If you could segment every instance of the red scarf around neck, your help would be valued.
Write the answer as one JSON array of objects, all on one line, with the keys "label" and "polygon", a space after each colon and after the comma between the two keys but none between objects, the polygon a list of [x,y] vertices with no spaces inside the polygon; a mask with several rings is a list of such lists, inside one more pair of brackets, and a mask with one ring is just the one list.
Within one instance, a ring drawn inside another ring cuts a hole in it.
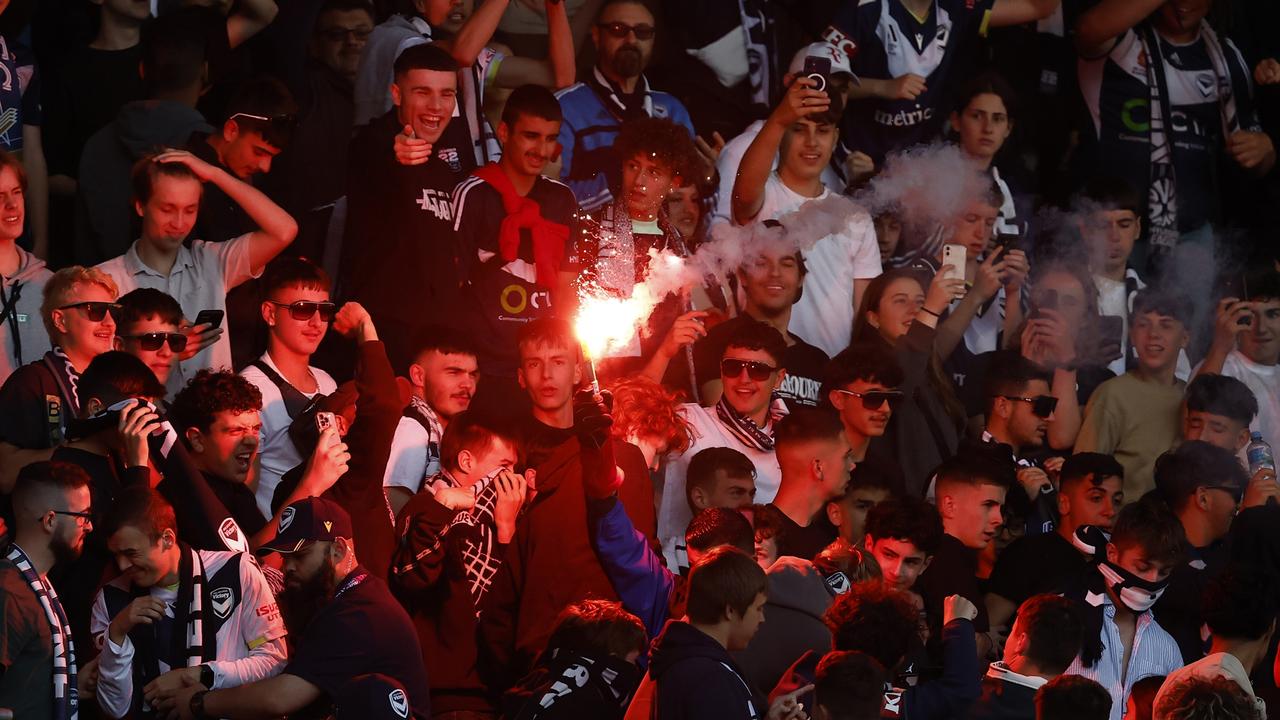
[{"label": "red scarf around neck", "polygon": [[535,201],[519,195],[512,182],[495,162],[474,170],[474,175],[489,183],[501,194],[506,215],[501,224],[499,235],[499,248],[502,259],[507,262],[517,259],[519,250],[521,229],[528,229],[531,237],[538,284],[548,288],[555,288],[558,273],[566,252],[566,247],[570,234],[569,227],[546,219],[541,216],[539,204]]}]

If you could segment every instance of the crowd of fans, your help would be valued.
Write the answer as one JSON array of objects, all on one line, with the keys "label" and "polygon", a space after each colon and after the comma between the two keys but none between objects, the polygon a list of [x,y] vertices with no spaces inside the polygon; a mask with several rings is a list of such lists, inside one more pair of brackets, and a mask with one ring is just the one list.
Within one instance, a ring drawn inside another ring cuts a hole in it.
[{"label": "crowd of fans", "polygon": [[[1280,492],[1271,447],[1280,446],[1280,186],[1273,138],[1280,134],[1280,4],[1252,0],[0,0],[0,718],[293,718],[869,720],[1261,720],[1280,703]],[[585,353],[582,319],[609,305],[610,343]]]}]

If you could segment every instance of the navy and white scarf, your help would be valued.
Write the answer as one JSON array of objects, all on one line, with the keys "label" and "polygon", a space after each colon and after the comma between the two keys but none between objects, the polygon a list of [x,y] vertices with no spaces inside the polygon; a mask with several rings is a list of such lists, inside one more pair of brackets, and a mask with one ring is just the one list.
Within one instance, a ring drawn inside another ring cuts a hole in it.
[{"label": "navy and white scarf", "polygon": [[20,572],[37,598],[46,615],[52,638],[53,662],[53,720],[76,720],[78,713],[77,672],[72,631],[66,614],[51,583],[37,572],[23,550],[16,543],[11,545],[6,557]]},{"label": "navy and white scarf", "polygon": [[774,424],[788,413],[785,404],[781,399],[774,398],[771,403],[764,427],[759,427],[749,418],[741,414],[728,403],[726,395],[722,395],[716,406],[716,414],[723,425],[743,444],[761,451],[770,452],[774,451]]}]

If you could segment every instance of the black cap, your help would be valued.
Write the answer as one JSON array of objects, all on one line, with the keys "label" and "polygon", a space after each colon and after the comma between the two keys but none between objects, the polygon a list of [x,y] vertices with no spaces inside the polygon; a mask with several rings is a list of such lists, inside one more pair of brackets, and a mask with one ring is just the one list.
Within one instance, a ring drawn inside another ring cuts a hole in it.
[{"label": "black cap", "polygon": [[335,699],[336,709],[335,720],[357,719],[362,720],[407,720],[412,714],[412,709],[403,685],[395,679],[383,674],[368,674],[355,677],[340,690]]},{"label": "black cap", "polygon": [[332,541],[339,537],[351,539],[353,534],[350,516],[338,503],[319,497],[308,497],[283,508],[276,536],[260,547],[259,554],[270,552],[293,553],[314,541]]}]

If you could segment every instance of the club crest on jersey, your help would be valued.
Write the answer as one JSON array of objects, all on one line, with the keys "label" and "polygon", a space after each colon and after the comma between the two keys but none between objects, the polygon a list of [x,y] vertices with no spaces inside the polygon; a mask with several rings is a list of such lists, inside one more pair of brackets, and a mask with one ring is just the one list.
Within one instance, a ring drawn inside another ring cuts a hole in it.
[{"label": "club crest on jersey", "polygon": [[461,164],[459,154],[456,148],[443,148],[437,153],[437,157],[443,162],[450,167],[453,172],[461,172]]},{"label": "club crest on jersey", "polygon": [[1216,74],[1212,72],[1202,72],[1195,75],[1195,84],[1203,96],[1207,99],[1212,98],[1217,87],[1218,81]]},{"label": "club crest on jersey", "polygon": [[404,691],[397,688],[389,693],[388,697],[391,709],[399,717],[404,718],[408,718],[408,702],[407,697]]},{"label": "club crest on jersey", "polygon": [[226,619],[230,613],[234,605],[234,596],[230,587],[220,587],[210,591],[210,598],[211,606],[216,616],[220,619]]},{"label": "club crest on jersey", "polygon": [[291,505],[286,507],[282,512],[278,530],[279,533],[283,533],[291,525],[296,513],[295,507]]},{"label": "club crest on jersey", "polygon": [[219,527],[219,534],[222,538],[224,543],[228,549],[237,552],[247,552],[248,548],[240,529],[233,518],[227,517],[222,522]]}]

